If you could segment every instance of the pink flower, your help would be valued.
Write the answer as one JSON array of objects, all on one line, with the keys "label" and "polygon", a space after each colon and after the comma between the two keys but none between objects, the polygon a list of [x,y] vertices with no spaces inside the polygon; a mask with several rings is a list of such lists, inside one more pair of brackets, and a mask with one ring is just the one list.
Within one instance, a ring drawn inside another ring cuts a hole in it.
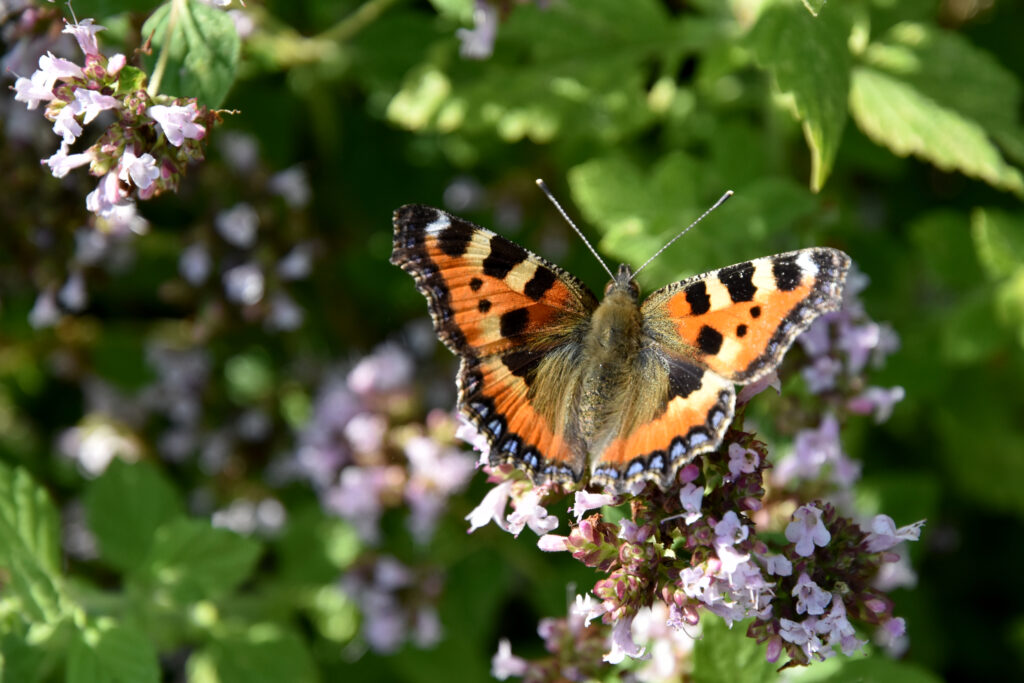
[{"label": "pink flower", "polygon": [[75,91],[75,98],[68,106],[77,114],[83,114],[82,122],[88,125],[101,111],[117,108],[120,104],[119,100],[111,96],[104,95],[94,90],[78,87]]},{"label": "pink flower", "polygon": [[880,513],[874,517],[871,524],[871,530],[866,539],[866,546],[868,551],[873,553],[888,550],[903,541],[909,540],[916,541],[920,536],[920,530],[926,520],[920,520],[912,524],[897,529],[891,517]]},{"label": "pink flower", "polygon": [[109,217],[119,205],[127,202],[127,194],[123,191],[116,173],[110,171],[100,181],[96,189],[87,195],[86,200],[87,209],[101,217]]},{"label": "pink flower", "polygon": [[793,514],[793,521],[788,524],[785,531],[786,539],[796,544],[795,551],[800,557],[808,557],[813,554],[814,546],[825,547],[831,539],[831,535],[822,522],[822,511],[810,504],[799,507]]},{"label": "pink flower", "polygon": [[760,462],[759,455],[754,451],[750,449],[745,449],[737,443],[731,443],[728,448],[729,460],[728,466],[730,473],[733,477],[738,477],[741,473],[748,474],[755,472]]},{"label": "pink flower", "polygon": [[482,60],[491,56],[498,28],[499,17],[497,8],[490,3],[478,0],[473,13],[474,25],[472,29],[461,28],[456,30],[456,36],[460,42],[460,55],[467,59]]},{"label": "pink flower", "polygon": [[808,659],[821,650],[822,644],[814,629],[818,619],[810,617],[803,622],[797,622],[784,618],[780,619],[780,634],[783,639],[800,647]]},{"label": "pink flower", "polygon": [[46,164],[50,169],[53,176],[59,178],[63,177],[73,169],[92,162],[92,155],[88,153],[72,154],[68,154],[68,145],[62,144],[59,150],[50,157],[42,162]]},{"label": "pink flower", "polygon": [[832,595],[821,588],[804,572],[800,575],[792,593],[797,600],[796,610],[798,614],[821,615],[832,599]]},{"label": "pink flower", "polygon": [[886,422],[892,414],[894,406],[905,398],[905,390],[901,385],[889,388],[875,387],[869,387],[860,394],[850,399],[847,403],[848,409],[855,413],[862,414],[873,414],[876,423]]},{"label": "pink flower", "polygon": [[136,156],[133,151],[126,149],[119,163],[118,179],[126,182],[130,180],[141,190],[147,190],[159,178],[160,172],[155,159],[151,154],[145,153],[140,156]]},{"label": "pink flower", "polygon": [[568,550],[568,537],[554,534],[545,534],[538,539],[537,547],[541,550],[547,552],[559,552]]},{"label": "pink flower", "polygon": [[75,38],[83,52],[87,56],[100,56],[96,34],[106,28],[93,22],[95,21],[91,18],[86,18],[75,24],[67,24],[62,32],[70,34]]},{"label": "pink flower", "polygon": [[47,89],[52,89],[57,80],[71,78],[86,78],[83,70],[76,64],[66,59],[54,56],[50,51],[46,55],[39,56],[39,72],[45,80],[43,81]]},{"label": "pink flower", "polygon": [[526,660],[512,654],[509,640],[505,638],[500,639],[497,653],[492,657],[491,664],[491,675],[498,680],[504,680],[510,676],[521,677],[527,672],[528,664]]},{"label": "pink flower", "polygon": [[486,494],[479,505],[464,518],[471,523],[467,533],[471,533],[477,529],[484,526],[493,520],[501,529],[510,530],[505,520],[505,512],[511,492],[512,480],[508,480],[497,485]]},{"label": "pink flower", "polygon": [[106,68],[107,74],[115,77],[126,64],[126,56],[121,53],[117,53],[109,59]]},{"label": "pink flower", "polygon": [[833,608],[827,616],[818,621],[814,629],[820,634],[827,634],[828,644],[834,648],[838,647],[844,655],[849,655],[860,649],[866,642],[855,637],[855,629],[847,618],[845,606],[839,595],[835,594],[832,599]]},{"label": "pink flower", "polygon": [[576,516],[576,521],[579,522],[588,510],[615,504],[617,500],[616,496],[602,493],[593,493],[583,490],[574,492],[574,505],[571,512]]},{"label": "pink flower", "polygon": [[575,617],[582,620],[584,626],[589,625],[590,621],[603,615],[608,611],[603,603],[595,599],[590,593],[582,595],[576,595],[574,604],[570,606],[569,611],[570,616]]},{"label": "pink flower", "polygon": [[737,404],[740,405],[747,403],[757,395],[768,388],[773,388],[777,394],[781,394],[781,382],[776,371],[774,371],[756,381],[746,385],[741,389],[737,397]]},{"label": "pink flower", "polygon": [[186,139],[202,139],[205,134],[205,127],[194,122],[198,112],[196,104],[192,102],[185,106],[173,105],[152,105],[147,110],[147,114],[156,121],[169,142],[176,147],[180,147]]}]

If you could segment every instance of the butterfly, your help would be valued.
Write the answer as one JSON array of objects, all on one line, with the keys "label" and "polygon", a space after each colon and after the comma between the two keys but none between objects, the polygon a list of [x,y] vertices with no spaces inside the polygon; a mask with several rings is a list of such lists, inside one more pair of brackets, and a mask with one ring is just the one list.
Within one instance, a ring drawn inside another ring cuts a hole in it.
[{"label": "butterfly", "polygon": [[601,302],[577,277],[494,232],[429,206],[407,205],[395,210],[392,262],[411,274],[426,299],[438,338],[462,360],[457,381],[459,410],[488,441],[490,466],[508,463],[524,471],[537,484],[556,482],[573,487],[588,483],[616,493],[634,491],[647,480],[666,490],[674,484],[679,469],[699,455],[717,449],[735,413],[735,384],[752,383],[775,371],[792,342],[819,315],[839,308],[850,258],[832,248],[811,248],[755,259],[672,283],[652,293],[641,303],[632,268],[622,264],[606,287]]}]

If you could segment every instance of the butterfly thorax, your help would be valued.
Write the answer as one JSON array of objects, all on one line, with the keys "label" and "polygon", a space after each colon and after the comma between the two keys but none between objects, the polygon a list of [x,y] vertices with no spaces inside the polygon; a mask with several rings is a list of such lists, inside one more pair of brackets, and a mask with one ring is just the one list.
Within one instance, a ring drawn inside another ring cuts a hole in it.
[{"label": "butterfly thorax", "polygon": [[618,429],[616,418],[622,414],[621,403],[629,400],[634,371],[643,343],[643,318],[639,305],[639,292],[628,266],[622,265],[617,276],[606,288],[606,296],[594,312],[584,340],[584,359],[580,388],[577,433],[580,440],[590,448],[602,440],[602,434]]}]

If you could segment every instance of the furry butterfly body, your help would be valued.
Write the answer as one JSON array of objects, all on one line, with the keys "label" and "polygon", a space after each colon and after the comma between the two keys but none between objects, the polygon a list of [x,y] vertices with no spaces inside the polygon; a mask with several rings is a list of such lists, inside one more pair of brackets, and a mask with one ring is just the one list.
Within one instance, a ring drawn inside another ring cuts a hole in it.
[{"label": "furry butterfly body", "polygon": [[491,465],[509,463],[525,471],[534,482],[589,483],[622,493],[638,482],[652,481],[665,490],[673,485],[679,468],[719,445],[734,414],[735,385],[756,381],[775,370],[793,341],[819,314],[838,308],[850,260],[843,252],[827,248],[813,248],[756,259],[677,282],[651,293],[642,303],[629,266],[621,265],[600,302],[578,278],[499,235],[434,208],[411,204],[395,211],[392,262],[410,273],[426,298],[438,336],[461,360],[458,382],[460,412],[488,439]]}]

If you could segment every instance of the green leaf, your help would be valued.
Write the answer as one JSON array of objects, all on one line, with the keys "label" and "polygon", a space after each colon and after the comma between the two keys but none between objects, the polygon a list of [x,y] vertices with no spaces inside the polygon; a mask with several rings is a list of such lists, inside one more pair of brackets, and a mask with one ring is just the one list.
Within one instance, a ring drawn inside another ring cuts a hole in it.
[{"label": "green leaf", "polygon": [[1024,179],[1019,171],[1006,163],[979,124],[930,98],[905,81],[870,67],[854,68],[850,98],[851,112],[858,125],[868,137],[901,156],[914,155],[946,171],[957,171],[985,181],[996,187],[1024,195]]},{"label": "green leaf", "polygon": [[126,64],[119,72],[115,95],[122,96],[141,90],[145,88],[148,75],[144,71]]},{"label": "green leaf", "polygon": [[80,631],[72,644],[67,663],[66,680],[70,683],[139,683],[156,682],[160,680],[160,670],[155,649],[152,644],[142,632],[119,625],[105,623],[100,625],[89,625]]},{"label": "green leaf", "polygon": [[32,683],[39,681],[48,680],[57,663],[52,655],[54,641],[60,642],[65,630],[42,624],[28,624],[19,614],[7,613],[0,628],[0,683]]},{"label": "green leaf", "polygon": [[240,50],[240,41],[231,18],[226,13],[195,0],[172,0],[159,8],[142,26],[142,35],[153,39],[153,54],[147,57],[146,64],[154,85],[160,74],[159,89],[161,93],[179,97],[197,97],[200,104],[213,108],[218,107],[224,100],[234,81]]},{"label": "green leaf", "polygon": [[178,518],[161,527],[155,534],[146,569],[156,583],[169,589],[178,601],[183,603],[203,599],[214,599],[231,591],[250,575],[262,551],[259,543],[226,530],[212,527],[205,521]]},{"label": "green leaf", "polygon": [[904,22],[893,26],[880,40],[869,45],[863,56],[865,64],[899,78],[930,99],[980,124],[989,131],[1013,129],[1018,123],[1018,112],[1021,100],[1021,86],[1017,76],[998,62],[992,55],[969,42],[964,36],[921,23]]},{"label": "green leaf", "polygon": [[865,681],[884,683],[939,683],[942,679],[928,671],[912,663],[898,661],[882,656],[872,656],[865,658],[839,658],[839,668],[838,672],[824,679],[828,683],[861,683]]},{"label": "green leaf", "polygon": [[821,189],[832,168],[846,122],[851,58],[846,44],[851,29],[840,18],[837,12],[829,12],[816,19],[795,4],[776,4],[768,8],[760,17],[751,35],[752,47],[757,62],[771,73],[777,89],[792,99],[797,118],[801,121],[807,143],[810,148],[812,165],[810,184],[815,193]]},{"label": "green leaf", "polygon": [[187,666],[189,683],[276,683],[283,681],[298,683],[315,683],[318,679],[313,662],[302,640],[293,633],[272,625],[258,625],[250,628],[243,634],[230,636],[215,641],[190,657]]},{"label": "green leaf", "polygon": [[148,463],[129,464],[120,459],[115,459],[100,478],[90,485],[85,495],[85,507],[89,527],[97,537],[102,557],[112,565],[124,571],[139,569],[149,551],[158,527],[184,514],[183,507],[176,490]]},{"label": "green leaf", "polygon": [[646,70],[653,61],[675,64],[683,53],[703,41],[713,41],[719,30],[696,19],[686,22],[671,19],[661,4],[650,0],[622,3],[617,0],[568,0],[541,8],[531,5],[518,5],[501,26],[493,54],[489,60],[472,61],[455,58],[456,40],[446,36],[446,50],[434,50],[432,62],[416,65],[386,109],[390,121],[413,130],[489,132],[509,143],[525,139],[547,143],[560,134],[574,136],[584,131],[610,143],[640,129],[654,117],[647,100]]},{"label": "green leaf", "polygon": [[440,15],[452,18],[463,24],[469,25],[473,23],[474,8],[475,6],[474,0],[430,0],[431,4]]},{"label": "green leaf", "polygon": [[1012,276],[1024,263],[1024,217],[993,209],[979,208],[971,214],[971,233],[978,259],[989,278],[996,280]]},{"label": "green leaf", "polygon": [[12,469],[0,462],[0,569],[5,575],[5,594],[18,599],[17,609],[32,621],[56,622],[67,613],[65,598],[59,586],[60,567],[58,514],[44,489],[35,483],[28,472],[20,468]]},{"label": "green leaf", "polygon": [[694,643],[694,680],[704,683],[757,683],[761,681],[776,681],[778,677],[775,670],[777,665],[765,660],[765,647],[746,637],[747,622],[736,622],[731,629],[717,616],[706,614],[702,617],[703,636]]}]

